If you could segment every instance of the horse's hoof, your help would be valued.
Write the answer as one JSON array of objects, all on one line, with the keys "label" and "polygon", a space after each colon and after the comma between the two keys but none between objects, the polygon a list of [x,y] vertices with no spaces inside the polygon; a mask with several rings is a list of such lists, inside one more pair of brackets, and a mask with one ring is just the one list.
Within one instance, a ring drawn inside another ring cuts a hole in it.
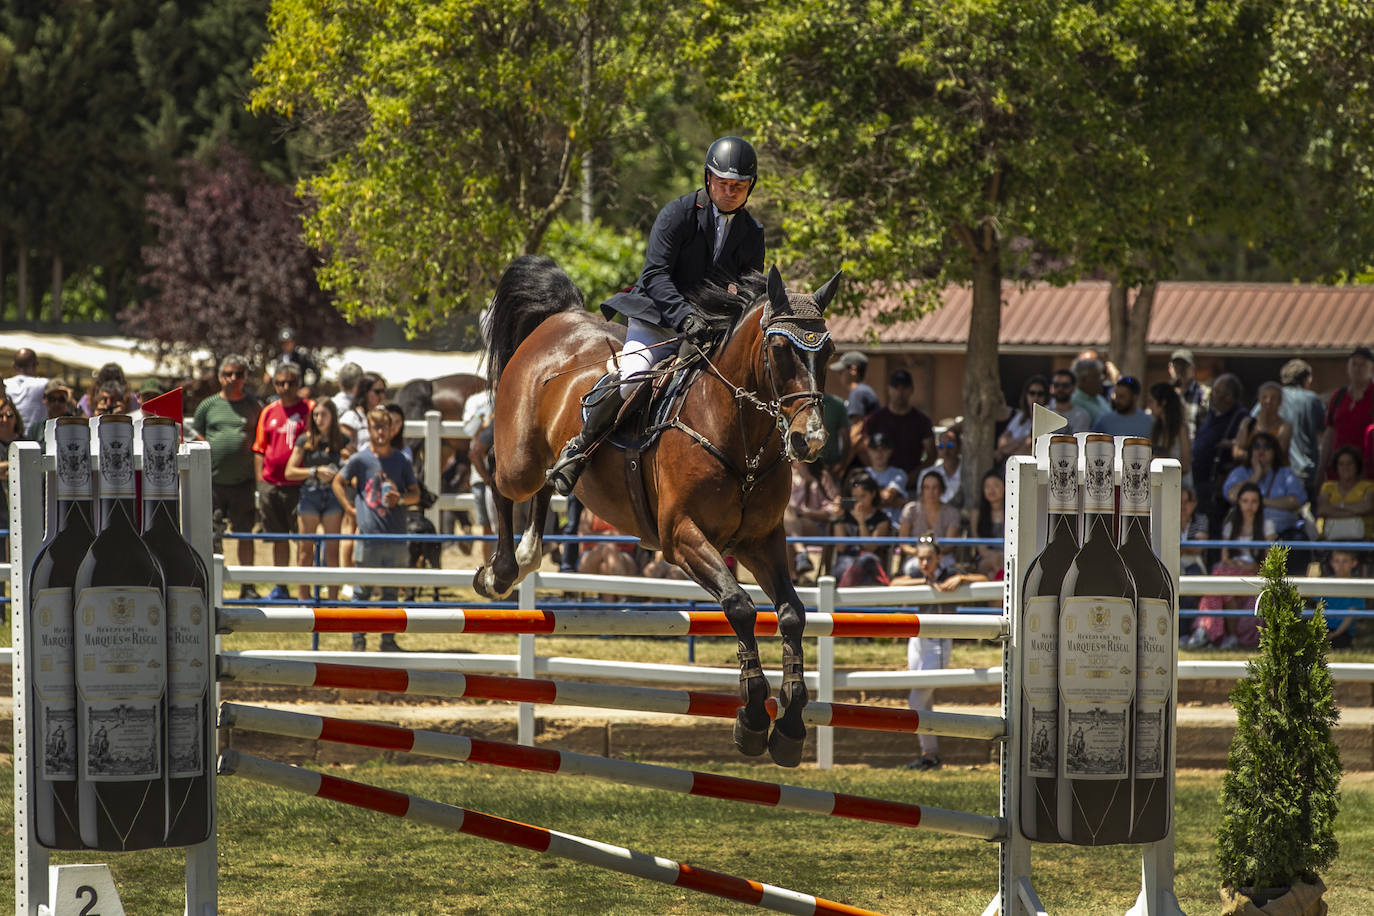
[{"label": "horse's hoof", "polygon": [[472,586],[475,592],[482,597],[490,599],[494,598],[491,585],[492,573],[489,566],[483,566],[478,569],[474,575]]},{"label": "horse's hoof", "polygon": [[767,725],[759,729],[754,729],[748,726],[745,721],[745,711],[741,708],[737,713],[737,717],[734,729],[734,742],[738,750],[746,756],[758,756],[763,753],[768,743],[768,729]]},{"label": "horse's hoof", "polygon": [[798,766],[802,760],[807,731],[803,728],[800,737],[791,737],[785,734],[780,727],[775,724],[768,739],[768,750],[773,761],[780,766],[792,768]]}]

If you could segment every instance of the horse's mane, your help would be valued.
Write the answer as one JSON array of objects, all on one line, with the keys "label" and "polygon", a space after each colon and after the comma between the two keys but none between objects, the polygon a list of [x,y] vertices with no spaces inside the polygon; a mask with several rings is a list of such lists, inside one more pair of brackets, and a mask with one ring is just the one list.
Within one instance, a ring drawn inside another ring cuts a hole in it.
[{"label": "horse's mane", "polygon": [[488,381],[493,391],[505,365],[521,342],[545,319],[556,313],[585,310],[583,294],[560,267],[550,258],[526,254],[512,262],[503,273],[481,325],[486,346],[486,370]]},{"label": "horse's mane", "polygon": [[756,301],[766,293],[767,281],[763,273],[751,270],[734,283],[735,291],[731,292],[729,287],[709,280],[686,296],[687,300],[706,317],[711,324],[720,328],[727,328],[731,332]]}]

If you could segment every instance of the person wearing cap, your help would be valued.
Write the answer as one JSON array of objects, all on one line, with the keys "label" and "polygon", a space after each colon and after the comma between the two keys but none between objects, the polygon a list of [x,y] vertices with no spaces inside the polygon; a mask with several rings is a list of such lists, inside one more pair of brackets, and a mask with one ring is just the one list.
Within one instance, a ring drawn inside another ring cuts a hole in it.
[{"label": "person wearing cap", "polygon": [[1132,436],[1149,438],[1152,430],[1152,418],[1139,407],[1141,388],[1140,382],[1132,376],[1121,376],[1113,387],[1111,402],[1112,410],[1098,418],[1094,425],[1094,431],[1115,436]]},{"label": "person wearing cap", "polygon": [[844,375],[847,388],[846,403],[847,412],[851,422],[864,419],[880,408],[881,403],[874,389],[865,382],[868,360],[861,351],[848,351],[837,360],[829,365],[830,370]]},{"label": "person wearing cap", "polygon": [[739,137],[727,136],[716,140],[707,151],[703,171],[704,186],[663,206],[651,229],[642,273],[633,288],[611,297],[600,307],[607,318],[624,315],[628,325],[625,344],[618,358],[619,369],[584,398],[587,409],[583,430],[566,444],[547,476],[561,495],[570,495],[595,444],[613,428],[623,404],[638,383],[637,377],[677,349],[680,355],[692,354],[716,332],[706,317],[694,309],[688,298],[708,281],[728,289],[748,273],[763,271],[765,250],[764,228],[744,207],[757,182],[758,160],[753,146]]},{"label": "person wearing cap", "polygon": [[878,433],[884,433],[892,444],[892,464],[906,473],[909,478],[915,479],[920,471],[934,463],[936,454],[933,421],[912,403],[914,390],[912,376],[904,367],[891,371],[888,383],[888,403],[867,417],[864,423],[864,430],[870,441]]},{"label": "person wearing cap", "polygon": [[907,490],[908,476],[902,469],[892,465],[893,442],[885,432],[876,432],[869,438],[868,445],[869,464],[864,469],[879,486],[879,496],[878,503],[888,515],[893,526],[897,526],[902,506],[907,502]]},{"label": "person wearing cap", "polygon": [[272,377],[271,368],[285,362],[293,363],[299,368],[301,387],[297,397],[308,400],[312,395],[312,388],[319,378],[318,367],[307,350],[299,346],[296,337],[296,331],[288,326],[280,329],[278,333],[280,352],[277,357],[268,363],[269,370],[264,377],[264,381],[270,381]]},{"label": "person wearing cap", "polygon": [[45,426],[47,420],[68,416],[80,415],[71,397],[71,391],[58,377],[47,381],[43,393],[44,415],[27,427],[26,438],[32,441],[44,442]]},{"label": "person wearing cap", "polygon": [[1211,389],[1198,382],[1195,376],[1195,362],[1193,352],[1187,348],[1180,348],[1172,351],[1168,368],[1171,382],[1184,403],[1188,428],[1190,436],[1195,436],[1206,413]]},{"label": "person wearing cap", "polygon": [[1332,457],[1340,448],[1351,447],[1359,449],[1364,457],[1364,475],[1371,477],[1371,457],[1367,441],[1374,426],[1374,351],[1363,345],[1355,348],[1347,360],[1347,372],[1348,384],[1334,392],[1328,404],[1326,414],[1326,428],[1322,436],[1317,479],[1335,479],[1335,470],[1331,462]]}]

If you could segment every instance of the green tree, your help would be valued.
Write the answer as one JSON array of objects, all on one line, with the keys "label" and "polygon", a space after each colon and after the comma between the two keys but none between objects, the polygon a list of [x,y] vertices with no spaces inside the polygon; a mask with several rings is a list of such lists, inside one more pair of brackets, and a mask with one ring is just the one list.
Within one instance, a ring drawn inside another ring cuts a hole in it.
[{"label": "green tree", "polygon": [[[280,177],[289,177],[287,153],[269,120],[245,112],[250,66],[264,38],[267,0],[184,0],[47,3],[0,0],[0,166],[0,291],[12,266],[23,279],[14,285],[15,299],[26,307],[36,302],[34,261],[52,268],[52,317],[59,317],[63,287],[80,289],[83,302],[101,301],[111,314],[132,300],[139,270],[139,253],[147,234],[143,201],[150,178],[166,187],[180,175],[176,162],[189,154],[208,155],[221,141],[230,140]],[[106,288],[103,298],[88,295],[95,281]]]},{"label": "green tree", "polygon": [[1321,606],[1310,620],[1302,617],[1303,600],[1286,576],[1287,548],[1271,548],[1261,570],[1264,581],[1257,612],[1266,625],[1261,629],[1259,653],[1247,663],[1247,675],[1232,689],[1231,700],[1237,712],[1237,729],[1230,748],[1221,794],[1222,822],[1217,832],[1218,858],[1222,881],[1234,887],[1288,887],[1301,880],[1312,884],[1335,859],[1339,850],[1333,827],[1339,806],[1340,758],[1331,733],[1338,717],[1331,674],[1326,660],[1327,630]]},{"label": "green tree", "polygon": [[[786,253],[818,275],[842,265],[862,291],[895,285],[910,290],[903,307],[887,319],[906,317],[930,304],[947,284],[971,285],[973,301],[964,378],[965,488],[969,500],[992,461],[994,420],[1004,403],[996,362],[1003,276],[1020,274],[1036,245],[1064,255],[1043,277],[1063,281],[1082,271],[1112,265],[1107,242],[1134,251],[1159,248],[1153,236],[1173,214],[1166,184],[1177,176],[1176,156],[1163,171],[1151,167],[1156,145],[1137,119],[1166,110],[1184,120],[1207,83],[1179,83],[1168,74],[1198,68],[1241,28],[1238,5],[1164,1],[1150,4],[1106,5],[1078,0],[775,1],[741,11],[712,7],[703,29],[728,41],[698,44],[719,63],[703,71],[721,111],[746,111],[781,169]],[[1035,241],[1035,246],[1008,247],[1015,236]],[[1161,62],[1161,49],[1182,48]],[[1185,128],[1154,125],[1172,135]]]},{"label": "green tree", "polygon": [[522,0],[373,0],[343,5],[314,0],[276,0],[269,15],[270,41],[257,65],[253,109],[283,116],[323,152],[318,172],[302,182],[299,191],[314,206],[305,225],[310,241],[327,256],[319,277],[349,316],[396,315],[418,329],[445,313],[474,308],[484,301],[511,256],[540,249],[550,228],[581,191],[580,174],[585,153],[611,159],[648,136],[640,104],[660,86],[674,49],[674,9],[640,0],[579,0],[539,3]]}]

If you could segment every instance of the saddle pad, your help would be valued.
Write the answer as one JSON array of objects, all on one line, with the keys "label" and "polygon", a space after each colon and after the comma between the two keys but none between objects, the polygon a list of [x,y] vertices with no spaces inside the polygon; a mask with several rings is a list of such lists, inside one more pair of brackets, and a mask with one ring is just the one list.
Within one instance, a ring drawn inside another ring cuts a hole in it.
[{"label": "saddle pad", "polygon": [[[631,412],[609,437],[609,443],[622,450],[636,449],[643,450],[648,448],[658,436],[658,431],[646,432],[655,429],[667,421],[677,396],[685,386],[690,370],[680,370],[671,374],[660,384],[652,385],[646,407],[643,392],[637,394],[631,407]],[[605,375],[596,383],[596,387],[602,386],[610,375]],[[582,413],[584,422],[588,411],[584,406]]]}]

